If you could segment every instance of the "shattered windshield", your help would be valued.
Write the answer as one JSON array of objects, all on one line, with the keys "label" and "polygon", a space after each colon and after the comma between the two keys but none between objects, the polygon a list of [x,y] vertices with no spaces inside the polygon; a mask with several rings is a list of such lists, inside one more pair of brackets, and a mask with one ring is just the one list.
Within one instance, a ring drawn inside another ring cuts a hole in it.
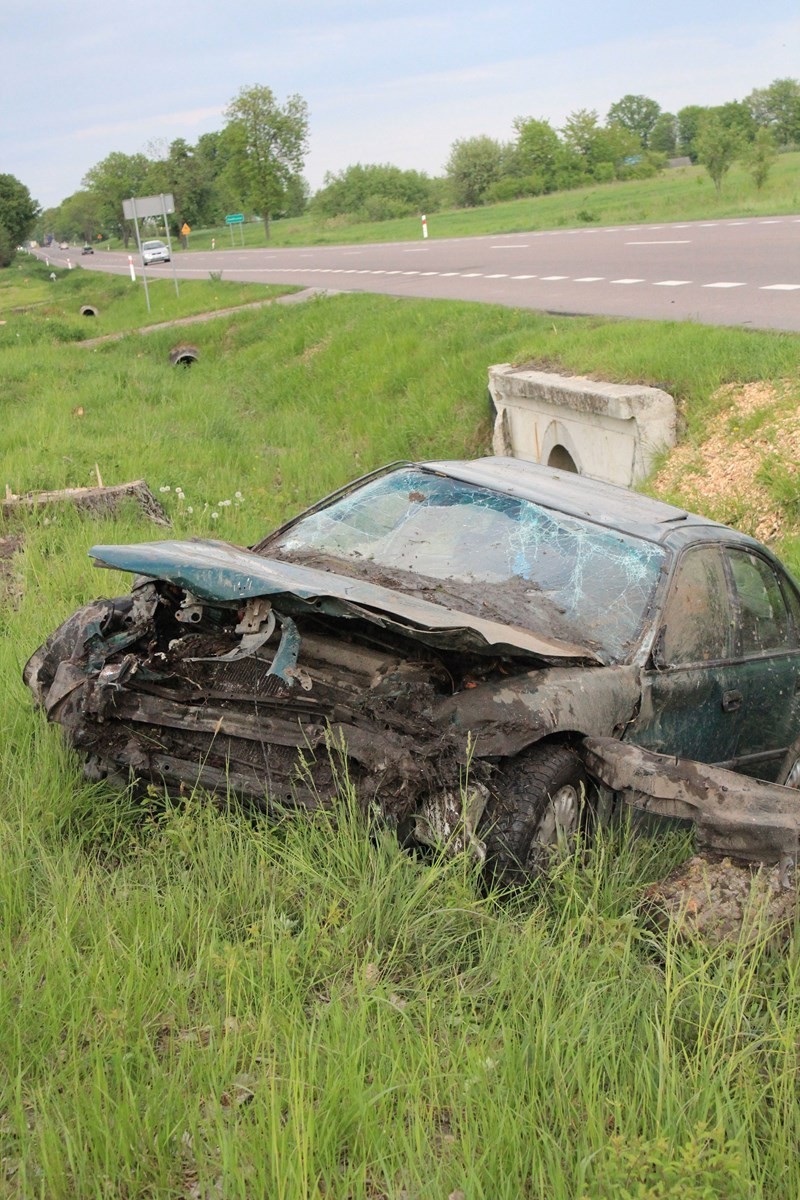
[{"label": "shattered windshield", "polygon": [[329,568],[415,593],[450,607],[591,647],[607,661],[624,658],[636,641],[665,556],[660,546],[520,499],[447,477],[409,468],[381,477],[318,512],[301,519],[262,552]]}]

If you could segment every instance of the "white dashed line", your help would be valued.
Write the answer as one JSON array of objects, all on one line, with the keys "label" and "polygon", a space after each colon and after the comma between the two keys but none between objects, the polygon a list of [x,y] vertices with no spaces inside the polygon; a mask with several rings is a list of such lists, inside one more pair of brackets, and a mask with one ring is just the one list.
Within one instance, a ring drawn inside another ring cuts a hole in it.
[{"label": "white dashed line", "polygon": [[646,280],[638,278],[622,278],[609,281],[613,284],[622,284],[626,285],[643,283]]},{"label": "white dashed line", "polygon": [[766,290],[787,291],[800,290],[800,284],[776,284],[772,285],[767,285],[761,286],[759,290]]},{"label": "white dashed line", "polygon": [[597,282],[601,281],[606,277],[576,277],[573,282]]},{"label": "white dashed line", "polygon": [[689,285],[692,281],[682,280],[665,280],[663,281],[654,281],[653,287],[654,286],[676,287]]},{"label": "white dashed line", "polygon": [[709,288],[728,289],[746,286],[743,282],[730,282],[724,281],[722,282],[717,282],[700,285],[705,288]]},{"label": "white dashed line", "polygon": [[439,271],[427,271],[423,272],[419,272],[421,276],[435,276],[439,275]]},{"label": "white dashed line", "polygon": [[420,272],[415,270],[405,271],[399,272],[405,276],[415,276],[420,274]]},{"label": "white dashed line", "polygon": [[447,272],[443,272],[439,274],[444,278],[457,276],[461,273],[457,271],[451,271]]},{"label": "white dashed line", "polygon": [[765,219],[757,222],[759,224],[764,225],[768,225],[780,223],[782,222],[778,219]]},{"label": "white dashed line", "polygon": [[521,274],[510,277],[515,280],[523,280],[534,279],[538,277],[532,274]]},{"label": "white dashed line", "polygon": [[493,274],[487,274],[484,278],[491,279],[501,279],[508,278],[507,274],[501,273],[497,273]]},{"label": "white dashed line", "polygon": [[633,241],[625,243],[627,245],[670,245],[691,244],[689,239],[677,240],[672,240],[658,239],[660,240],[642,241]]},{"label": "white dashed line", "polygon": [[466,278],[483,277],[481,272],[465,272],[461,277]]},{"label": "white dashed line", "polygon": [[568,279],[569,277],[562,275],[553,275],[547,276],[540,277],[542,281],[560,281]]},{"label": "white dashed line", "polygon": [[728,224],[730,226],[742,226],[746,225],[751,222],[743,220],[741,221],[729,221]]},{"label": "white dashed line", "polygon": [[713,228],[718,226],[719,222],[710,222],[708,223],[703,223],[699,226],[702,228]]},{"label": "white dashed line", "polygon": [[520,244],[500,244],[492,245],[489,249],[498,250],[507,250],[529,248],[529,244],[525,243]]}]

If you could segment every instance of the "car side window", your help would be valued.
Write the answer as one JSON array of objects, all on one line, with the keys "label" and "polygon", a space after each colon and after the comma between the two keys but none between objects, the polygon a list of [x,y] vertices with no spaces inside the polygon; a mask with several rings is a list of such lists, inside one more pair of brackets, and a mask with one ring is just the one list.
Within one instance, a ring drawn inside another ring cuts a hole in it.
[{"label": "car side window", "polygon": [[717,661],[730,657],[732,646],[732,622],[727,583],[721,552],[717,546],[703,546],[691,549],[683,554],[676,569],[663,613],[663,621],[657,654],[660,665],[675,666]]},{"label": "car side window", "polygon": [[746,551],[728,549],[726,553],[733,578],[738,619],[741,653],[745,655],[789,648],[796,643],[780,583],[771,565],[757,555]]}]

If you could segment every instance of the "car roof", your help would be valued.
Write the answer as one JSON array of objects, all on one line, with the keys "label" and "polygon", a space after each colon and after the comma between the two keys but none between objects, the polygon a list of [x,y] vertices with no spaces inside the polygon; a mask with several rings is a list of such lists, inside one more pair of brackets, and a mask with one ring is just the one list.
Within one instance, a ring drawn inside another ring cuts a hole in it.
[{"label": "car roof", "polygon": [[437,471],[457,479],[538,503],[546,507],[617,529],[622,532],[664,543],[674,531],[705,527],[712,537],[723,531],[741,537],[723,525],[646,495],[602,481],[517,458],[496,456],[467,461],[443,461],[419,463],[421,467]]}]

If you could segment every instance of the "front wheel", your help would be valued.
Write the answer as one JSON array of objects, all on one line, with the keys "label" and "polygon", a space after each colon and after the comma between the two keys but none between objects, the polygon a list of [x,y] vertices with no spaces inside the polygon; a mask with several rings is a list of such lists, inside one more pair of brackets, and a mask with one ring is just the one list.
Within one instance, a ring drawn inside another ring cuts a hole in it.
[{"label": "front wheel", "polygon": [[581,830],[585,829],[591,816],[588,779],[582,763],[574,749],[565,745],[544,744],[534,746],[499,768],[493,783],[493,795],[484,813],[481,834],[487,849],[487,869],[494,880],[508,884],[524,883],[545,873],[555,848],[568,842]]}]

